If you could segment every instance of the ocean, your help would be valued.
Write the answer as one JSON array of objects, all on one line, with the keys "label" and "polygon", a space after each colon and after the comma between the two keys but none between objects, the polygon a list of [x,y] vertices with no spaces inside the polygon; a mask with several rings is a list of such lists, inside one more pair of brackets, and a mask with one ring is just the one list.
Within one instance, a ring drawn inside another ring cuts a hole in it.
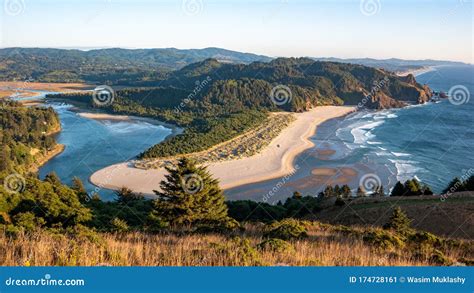
[{"label": "ocean", "polygon": [[268,201],[273,203],[291,196],[295,190],[307,195],[315,195],[328,184],[347,184],[355,191],[360,184],[368,189],[375,184],[383,184],[387,193],[396,182],[414,178],[431,187],[434,192],[441,192],[452,178],[465,176],[474,166],[474,158],[471,154],[471,150],[474,145],[474,102],[471,96],[474,92],[474,66],[465,66],[438,66],[432,71],[416,76],[417,81],[422,84],[427,84],[435,91],[453,92],[453,98],[419,105],[414,105],[403,108],[380,111],[360,111],[342,118],[328,121],[319,126],[315,135],[311,138],[316,146],[295,157],[295,164],[299,168],[291,176],[238,187],[226,191],[226,196],[230,199],[249,199],[261,201],[268,197],[268,192],[272,190],[272,196]]}]

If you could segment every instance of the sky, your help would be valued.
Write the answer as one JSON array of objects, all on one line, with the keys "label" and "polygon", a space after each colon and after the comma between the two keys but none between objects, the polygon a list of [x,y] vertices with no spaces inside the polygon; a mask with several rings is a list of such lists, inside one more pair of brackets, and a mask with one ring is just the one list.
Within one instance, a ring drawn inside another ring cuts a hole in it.
[{"label": "sky", "polygon": [[388,58],[453,60],[474,63],[473,0],[335,0],[331,1],[277,0],[250,1],[246,0],[179,0],[175,1],[157,0],[0,0],[0,47],[100,48],[105,47],[140,48],[164,48],[173,47],[182,49],[216,47],[271,56],[362,58],[367,57],[381,59]]}]

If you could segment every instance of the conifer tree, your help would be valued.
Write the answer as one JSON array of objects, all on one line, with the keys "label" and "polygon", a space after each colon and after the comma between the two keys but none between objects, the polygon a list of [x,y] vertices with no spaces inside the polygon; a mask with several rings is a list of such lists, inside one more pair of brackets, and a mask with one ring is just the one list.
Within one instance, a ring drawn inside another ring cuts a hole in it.
[{"label": "conifer tree", "polygon": [[154,191],[158,198],[154,203],[156,213],[159,217],[173,225],[192,225],[196,224],[215,225],[225,225],[233,220],[227,216],[227,207],[223,193],[219,186],[219,182],[211,176],[205,167],[197,166],[194,161],[182,157],[175,166],[167,166],[166,170],[170,173],[165,176],[166,179],[160,183],[161,191]]},{"label": "conifer tree", "polygon": [[356,192],[356,196],[359,197],[365,197],[366,195],[365,191],[364,190],[361,186],[359,186]]},{"label": "conifer tree", "polygon": [[384,226],[385,229],[391,229],[395,231],[400,234],[404,235],[408,233],[411,229],[410,227],[411,221],[407,216],[401,209],[400,207],[396,207],[393,211],[391,216],[389,220]]},{"label": "conifer tree", "polygon": [[391,196],[403,196],[405,193],[405,188],[403,184],[399,181],[398,180],[394,187],[391,193]]}]

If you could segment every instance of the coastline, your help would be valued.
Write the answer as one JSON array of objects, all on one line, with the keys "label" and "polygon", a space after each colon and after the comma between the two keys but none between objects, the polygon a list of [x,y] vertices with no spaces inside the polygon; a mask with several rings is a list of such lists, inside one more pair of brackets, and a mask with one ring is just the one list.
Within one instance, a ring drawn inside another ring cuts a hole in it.
[{"label": "coastline", "polygon": [[422,74],[430,72],[435,70],[435,67],[433,66],[423,66],[422,68],[416,69],[412,69],[400,72],[396,72],[396,75],[399,76],[406,76],[410,74],[414,75],[415,77]]},{"label": "coastline", "polygon": [[[322,106],[303,113],[295,113],[297,119],[279,134],[263,151],[253,156],[232,160],[207,164],[209,172],[219,179],[222,189],[228,189],[238,186],[286,176],[293,173],[297,168],[293,164],[295,156],[315,145],[308,139],[315,134],[318,125],[330,119],[344,116],[355,111],[355,107],[339,106]],[[154,190],[158,189],[160,181],[164,179],[166,172],[163,168],[147,170],[135,168],[131,162],[124,162],[107,167],[96,172],[90,177],[89,181],[96,186],[116,190],[125,186],[136,192],[140,192],[146,195],[152,195]]]}]

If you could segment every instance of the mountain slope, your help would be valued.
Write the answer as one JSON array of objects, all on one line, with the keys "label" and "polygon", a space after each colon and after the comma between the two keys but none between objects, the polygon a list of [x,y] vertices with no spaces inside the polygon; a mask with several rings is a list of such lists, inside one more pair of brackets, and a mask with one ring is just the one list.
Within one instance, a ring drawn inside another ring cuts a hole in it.
[{"label": "mountain slope", "polygon": [[272,59],[264,56],[227,50],[218,48],[211,48],[182,50],[173,48],[157,49],[122,49],[118,48],[91,50],[87,51],[43,48],[6,48],[0,50],[0,80],[27,80],[32,79],[36,81],[53,82],[78,82],[82,81],[94,83],[125,84],[132,82],[144,82],[162,80],[166,72],[181,68],[189,64],[209,58],[214,58],[222,62],[231,63],[248,63],[256,61],[268,61]]}]

